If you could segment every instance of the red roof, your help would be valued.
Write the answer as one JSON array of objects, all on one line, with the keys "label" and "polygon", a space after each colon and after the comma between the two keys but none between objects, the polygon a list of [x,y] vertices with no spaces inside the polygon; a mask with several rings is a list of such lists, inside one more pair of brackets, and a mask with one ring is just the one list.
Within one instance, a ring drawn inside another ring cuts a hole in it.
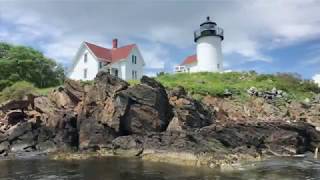
[{"label": "red roof", "polygon": [[85,42],[86,45],[99,60],[111,63],[113,63],[125,58],[127,58],[130,53],[132,50],[136,45],[134,44],[127,45],[122,47],[112,49],[108,49],[91,43]]},{"label": "red roof", "polygon": [[180,64],[183,65],[195,63],[197,62],[197,58],[196,55],[190,55],[192,56],[189,56]]}]

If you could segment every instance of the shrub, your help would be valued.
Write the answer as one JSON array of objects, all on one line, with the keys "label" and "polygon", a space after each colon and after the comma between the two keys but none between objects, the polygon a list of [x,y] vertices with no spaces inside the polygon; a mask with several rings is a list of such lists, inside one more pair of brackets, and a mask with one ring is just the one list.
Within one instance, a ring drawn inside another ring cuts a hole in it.
[{"label": "shrub", "polygon": [[30,83],[25,81],[21,81],[17,82],[11,86],[10,87],[6,87],[0,94],[0,102],[2,102],[11,99],[18,100],[22,100],[25,96],[29,94],[33,94],[36,93],[37,89]]}]

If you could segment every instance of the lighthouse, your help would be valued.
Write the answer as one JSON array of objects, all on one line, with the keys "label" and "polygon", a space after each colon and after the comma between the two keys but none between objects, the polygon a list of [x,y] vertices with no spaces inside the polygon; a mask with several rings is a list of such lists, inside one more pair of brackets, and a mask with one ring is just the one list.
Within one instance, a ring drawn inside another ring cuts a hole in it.
[{"label": "lighthouse", "polygon": [[194,40],[196,44],[196,57],[197,61],[196,70],[198,72],[222,72],[223,70],[223,58],[222,53],[221,42],[223,41],[224,37],[223,29],[217,26],[216,22],[211,21],[209,15],[206,20],[206,21],[201,24],[200,25],[200,29],[199,29],[194,32]]}]

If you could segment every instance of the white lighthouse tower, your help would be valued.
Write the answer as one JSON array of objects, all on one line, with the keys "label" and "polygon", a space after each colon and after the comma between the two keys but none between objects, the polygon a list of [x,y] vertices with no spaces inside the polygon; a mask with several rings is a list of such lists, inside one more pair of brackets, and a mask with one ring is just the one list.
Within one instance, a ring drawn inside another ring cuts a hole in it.
[{"label": "white lighthouse tower", "polygon": [[200,25],[200,29],[196,30],[194,33],[194,41],[195,41],[197,45],[196,50],[197,61],[196,70],[198,72],[222,72],[223,70],[223,60],[221,44],[222,40],[224,39],[223,30],[222,28],[218,27],[216,23],[211,21],[209,16],[206,21]]}]

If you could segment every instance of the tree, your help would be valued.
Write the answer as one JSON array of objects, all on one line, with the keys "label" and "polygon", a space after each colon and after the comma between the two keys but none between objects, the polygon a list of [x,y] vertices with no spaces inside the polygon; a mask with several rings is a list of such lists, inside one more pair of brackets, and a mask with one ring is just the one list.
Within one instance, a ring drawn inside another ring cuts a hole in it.
[{"label": "tree", "polygon": [[0,90],[18,81],[26,81],[31,83],[35,85],[36,87],[41,88],[56,86],[62,83],[64,79],[64,71],[61,65],[57,64],[54,60],[47,58],[40,52],[32,48],[28,47],[20,46],[16,46],[5,43],[0,43]]}]

